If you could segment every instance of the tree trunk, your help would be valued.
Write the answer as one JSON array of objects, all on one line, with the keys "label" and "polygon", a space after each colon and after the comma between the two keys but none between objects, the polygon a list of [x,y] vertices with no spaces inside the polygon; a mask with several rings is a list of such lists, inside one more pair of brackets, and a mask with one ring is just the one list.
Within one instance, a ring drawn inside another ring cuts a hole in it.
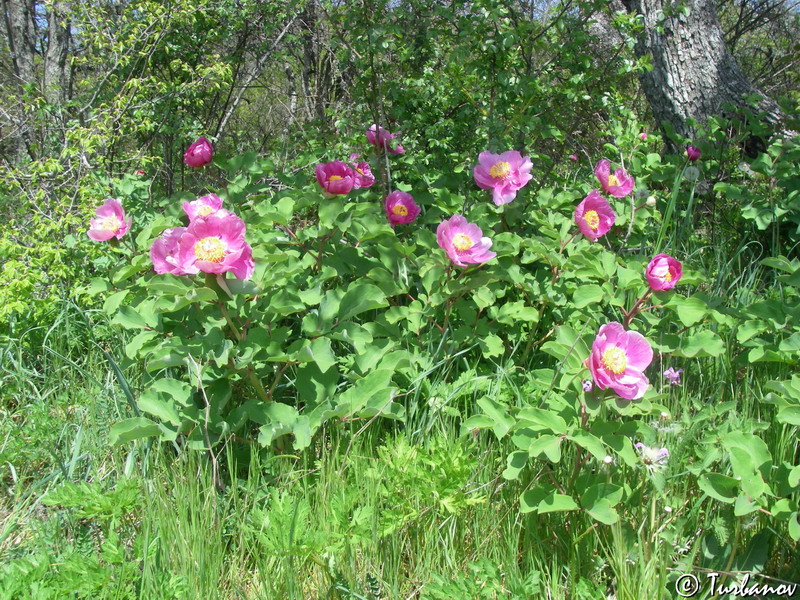
[{"label": "tree trunk", "polygon": [[713,0],[687,0],[688,13],[680,12],[670,0],[621,0],[627,10],[640,16],[645,27],[634,48],[638,57],[651,55],[653,69],[641,76],[642,85],[657,122],[666,129],[673,129],[679,136],[693,138],[695,133],[691,120],[704,124],[710,116],[724,114],[723,104],[730,103],[739,108],[749,108],[747,97],[754,94],[762,97],[756,104],[756,109],[765,113],[768,122],[775,125],[784,117],[777,103],[755,88],[745,77],[726,47]]},{"label": "tree trunk", "polygon": [[18,122],[14,123],[16,130],[13,134],[15,156],[19,158],[27,154],[33,159],[32,142],[32,130],[28,119],[22,115],[24,109],[21,103],[25,96],[25,87],[35,83],[35,28],[33,20],[33,2],[28,0],[2,0],[2,4],[5,32],[12,64],[12,70],[20,104],[14,110]]},{"label": "tree trunk", "polygon": [[308,120],[313,119],[312,109],[312,100],[316,108],[317,99],[313,97],[311,79],[316,66],[317,60],[315,37],[317,22],[314,0],[308,0],[300,17],[301,23],[301,35],[303,47],[303,57],[302,62],[303,66],[302,81],[303,92],[305,96],[304,107],[306,111],[306,116]]},{"label": "tree trunk", "polygon": [[69,81],[67,65],[70,37],[70,2],[63,0],[56,0],[51,4],[48,14],[48,38],[47,47],[44,58],[44,72],[43,85],[45,97],[50,104],[61,105],[68,98]]},{"label": "tree trunk", "polygon": [[35,30],[33,20],[33,2],[28,0],[3,0],[3,6],[5,26],[13,67],[14,75],[20,88],[25,85],[33,82],[35,77],[34,63],[35,53]]}]

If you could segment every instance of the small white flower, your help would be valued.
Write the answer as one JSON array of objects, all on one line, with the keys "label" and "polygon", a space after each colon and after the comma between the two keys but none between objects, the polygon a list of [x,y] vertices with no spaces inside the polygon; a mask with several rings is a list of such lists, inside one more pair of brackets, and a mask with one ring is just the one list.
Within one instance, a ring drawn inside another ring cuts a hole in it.
[{"label": "small white flower", "polygon": [[672,507],[668,506],[665,506],[664,508],[665,512],[670,513],[674,512],[673,511]]},{"label": "small white flower", "polygon": [[603,462],[607,465],[613,464],[614,460],[612,456],[607,455],[607,456],[604,457]]}]

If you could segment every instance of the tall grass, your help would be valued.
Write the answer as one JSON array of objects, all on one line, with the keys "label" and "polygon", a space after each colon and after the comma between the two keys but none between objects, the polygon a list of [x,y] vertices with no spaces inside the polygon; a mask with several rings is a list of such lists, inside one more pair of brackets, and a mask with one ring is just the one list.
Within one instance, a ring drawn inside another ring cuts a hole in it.
[{"label": "tall grass", "polygon": [[[461,432],[462,419],[480,411],[476,401],[485,395],[512,405],[525,405],[526,370],[468,363],[465,353],[450,354],[446,339],[430,352],[431,361],[407,387],[405,424],[359,421],[327,425],[303,454],[279,453],[239,442],[228,442],[219,455],[220,475],[205,455],[173,445],[139,443],[109,448],[106,435],[110,424],[131,413],[130,397],[142,378],[135,365],[126,365],[119,335],[65,302],[46,325],[12,333],[0,354],[0,387],[3,397],[0,425],[0,468],[3,490],[0,508],[0,598],[168,598],[249,599],[352,598],[356,599],[527,598],[671,598],[670,583],[676,574],[708,562],[703,534],[714,531],[732,566],[757,533],[771,530],[771,521],[763,514],[733,519],[728,508],[698,493],[690,470],[698,447],[714,443],[707,432],[754,428],[762,432],[776,464],[797,459],[796,433],[789,426],[766,428],[775,410],[762,402],[765,381],[789,377],[790,369],[783,364],[746,365],[731,344],[722,356],[683,362],[683,385],[670,387],[658,376],[666,364],[653,368],[652,382],[666,393],[667,416],[653,421],[658,444],[670,449],[669,469],[656,476],[620,464],[587,466],[621,472],[630,488],[618,525],[600,525],[581,512],[520,515],[519,497],[534,478],[569,479],[571,455],[555,466],[539,463],[516,482],[501,478],[512,445],[488,432]],[[757,263],[761,249],[745,243],[728,249],[686,240],[685,250],[692,263],[717,275],[702,291],[727,303],[746,303],[763,294],[779,294]],[[775,577],[796,578],[800,565],[791,542],[773,534],[768,569]]]}]

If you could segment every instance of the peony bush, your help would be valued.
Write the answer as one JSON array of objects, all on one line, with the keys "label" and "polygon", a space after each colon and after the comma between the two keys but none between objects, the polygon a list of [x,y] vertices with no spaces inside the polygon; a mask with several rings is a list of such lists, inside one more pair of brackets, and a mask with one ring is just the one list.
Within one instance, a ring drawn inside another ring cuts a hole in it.
[{"label": "peony bush", "polygon": [[[117,256],[117,265],[86,289],[88,295],[102,295],[111,322],[131,332],[125,356],[144,365],[149,379],[133,400],[134,415],[112,427],[111,439],[119,444],[152,436],[206,450],[234,436],[268,446],[304,448],[327,422],[356,419],[404,419],[432,392],[426,375],[458,359],[524,379],[516,404],[488,397],[475,398],[480,411],[460,422],[465,435],[488,431],[513,445],[502,477],[528,481],[520,497],[521,512],[582,511],[604,525],[617,523],[625,503],[638,501],[625,482],[624,470],[638,471],[658,488],[670,463],[653,424],[670,416],[664,403],[680,387],[681,379],[700,376],[695,360],[722,355],[727,342],[720,333],[735,323],[700,287],[704,278],[689,258],[660,251],[673,226],[668,220],[672,200],[650,193],[651,178],[664,179],[665,166],[635,153],[628,159],[629,171],[600,156],[591,172],[567,186],[546,187],[531,158],[516,150],[479,152],[463,161],[473,165],[471,179],[462,166],[447,178],[431,179],[390,133],[377,124],[366,128],[372,157],[362,161],[357,139],[336,159],[292,172],[254,154],[213,160],[225,187],[184,193],[163,203],[163,210],[126,215],[119,200],[107,200],[91,221],[87,236]],[[770,491],[769,475],[754,465],[736,465],[742,479],[722,482],[711,461],[689,469],[711,498],[769,510],[777,501]],[[567,481],[530,476],[548,464],[569,464]],[[718,443],[747,448],[758,446],[755,435],[745,433]],[[671,169],[675,188],[685,185],[683,157]],[[797,519],[796,506],[781,512],[787,520]],[[654,197],[638,206],[635,197]]]}]

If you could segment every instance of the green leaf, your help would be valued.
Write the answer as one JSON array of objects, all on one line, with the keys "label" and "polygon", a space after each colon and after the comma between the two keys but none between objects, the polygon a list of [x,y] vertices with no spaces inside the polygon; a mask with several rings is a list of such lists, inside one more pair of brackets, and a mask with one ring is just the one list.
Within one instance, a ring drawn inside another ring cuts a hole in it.
[{"label": "green leaf", "polygon": [[113,445],[118,445],[139,439],[156,436],[160,434],[161,430],[157,424],[148,418],[142,417],[133,417],[114,424],[110,429],[109,434],[109,442]]},{"label": "green leaf", "polygon": [[493,334],[479,337],[478,342],[480,347],[485,358],[490,358],[496,356],[503,356],[505,349],[502,339],[498,336]]},{"label": "green leaf", "polygon": [[709,330],[704,330],[691,336],[685,337],[680,341],[680,346],[673,354],[678,357],[691,358],[714,357],[724,353],[725,349],[725,345],[722,339],[715,333]]},{"label": "green leaf", "polygon": [[607,452],[601,440],[589,433],[582,431],[574,432],[576,433],[568,438],[587,450],[596,458],[601,461],[607,456]]},{"label": "green leaf", "polygon": [[788,527],[788,531],[791,538],[795,541],[800,541],[800,512],[795,512],[789,519]]},{"label": "green leaf", "polygon": [[789,486],[793,488],[800,486],[800,465],[798,465],[793,467],[789,474],[787,481]]},{"label": "green leaf", "polygon": [[503,303],[500,307],[494,306],[490,310],[490,314],[500,323],[507,325],[513,325],[520,321],[524,321],[534,323],[539,321],[539,311],[535,308],[527,306],[521,301]]},{"label": "green leaf", "polygon": [[112,320],[111,323],[120,325],[126,329],[148,329],[149,327],[145,319],[133,308],[129,306],[120,306],[116,315]]},{"label": "green leaf", "polygon": [[519,411],[518,418],[521,421],[529,421],[543,428],[548,429],[554,433],[559,434],[563,434],[567,432],[567,425],[564,419],[559,415],[554,412],[538,408],[528,407]]},{"label": "green leaf", "polygon": [[331,199],[325,199],[321,201],[319,209],[319,221],[321,226],[328,228],[332,228],[336,220],[343,211],[344,209],[344,203],[336,197]]},{"label": "green leaf", "polygon": [[546,498],[549,493],[540,487],[534,487],[525,491],[520,497],[520,512],[524,514],[530,512],[538,511],[539,504]]},{"label": "green leaf", "polygon": [[93,278],[88,285],[83,288],[81,292],[89,296],[95,296],[102,292],[110,291],[111,286],[108,280],[104,278]]},{"label": "green leaf", "polygon": [[182,406],[189,406],[193,392],[191,387],[187,383],[177,380],[164,378],[158,380],[152,384],[151,389],[155,390],[168,396]]},{"label": "green leaf", "polygon": [[527,452],[532,457],[537,457],[544,453],[552,463],[559,463],[561,456],[561,443],[563,439],[561,436],[556,436],[548,434],[544,434],[531,442]]},{"label": "green leaf", "polygon": [[111,315],[116,314],[120,305],[128,294],[130,290],[122,290],[110,295],[105,301],[103,305],[103,309],[106,314]]},{"label": "green leaf", "polygon": [[778,422],[779,422],[791,425],[800,426],[800,406],[795,405],[793,406],[785,406],[778,410],[777,417]]},{"label": "green leaf", "polygon": [[321,372],[326,372],[337,363],[336,358],[332,350],[330,338],[324,337],[319,337],[304,345],[298,352],[298,360],[315,362]]},{"label": "green leaf", "polygon": [[601,287],[595,284],[591,284],[589,285],[583,285],[578,288],[573,295],[573,303],[576,308],[582,308],[592,304],[597,304],[602,300],[604,293]]},{"label": "green leaf", "polygon": [[474,430],[479,430],[492,428],[494,425],[494,421],[486,415],[480,414],[478,415],[474,415],[463,421],[461,425],[461,435],[465,435],[472,432]]},{"label": "green leaf", "polygon": [[296,378],[295,383],[299,398],[304,405],[314,406],[330,398],[334,395],[339,378],[339,373],[336,368],[332,368],[324,372],[320,370],[316,363],[304,364],[296,370]]},{"label": "green leaf", "polygon": [[788,273],[794,273],[798,269],[798,265],[791,262],[785,257],[781,255],[776,257],[769,257],[762,260],[760,264],[781,270],[782,270]]},{"label": "green leaf", "polygon": [[146,330],[138,333],[133,338],[129,340],[125,346],[125,353],[128,358],[132,359],[136,359],[143,346],[158,336],[158,332],[150,330]]},{"label": "green leaf", "polygon": [[629,466],[635,466],[640,462],[639,458],[633,447],[631,440],[627,436],[615,434],[607,434],[601,436],[601,440],[607,445]]},{"label": "green leaf", "polygon": [[761,320],[747,320],[740,324],[737,330],[736,336],[739,343],[743,343],[755,336],[765,332],[768,328],[767,323]]},{"label": "green leaf", "polygon": [[[676,311],[680,320],[684,326],[689,327],[699,322],[705,317],[708,312],[708,307],[705,301],[695,296],[679,300],[677,303]],[[673,300],[681,297],[676,295]]]},{"label": "green leaf", "polygon": [[734,515],[738,517],[744,516],[756,511],[760,508],[759,505],[751,501],[746,495],[740,494],[736,499],[734,506]]},{"label": "green leaf", "polygon": [[519,474],[526,464],[528,456],[528,452],[522,451],[514,451],[507,458],[507,467],[502,473],[502,478],[509,480],[514,480],[518,478]]},{"label": "green leaf", "polygon": [[388,306],[388,302],[384,293],[378,286],[367,283],[352,283],[342,298],[339,304],[339,310],[338,321],[346,321],[363,312]]},{"label": "green leaf", "polygon": [[381,369],[372,372],[358,381],[351,387],[335,398],[337,413],[341,412],[341,416],[349,416],[360,410],[376,397],[387,404],[390,400],[394,388],[391,384],[391,379],[394,371]]},{"label": "green leaf", "polygon": [[538,506],[538,510],[539,514],[552,512],[579,510],[578,504],[569,496],[553,492],[541,501]]},{"label": "green leaf", "polygon": [[590,506],[585,508],[586,512],[596,520],[607,525],[612,525],[618,522],[619,518],[618,514],[609,501],[605,499],[600,499]]},{"label": "green leaf", "polygon": [[733,503],[737,496],[738,481],[731,477],[715,473],[705,473],[698,478],[698,487],[709,496],[724,503]]},{"label": "green leaf", "polygon": [[795,352],[800,351],[800,332],[795,332],[788,338],[782,340],[779,345],[779,350],[783,352]]},{"label": "green leaf", "polygon": [[598,483],[588,487],[581,497],[580,503],[582,507],[587,509],[601,500],[607,501],[610,506],[615,506],[621,501],[623,494],[623,487],[609,483]]},{"label": "green leaf", "polygon": [[170,423],[173,425],[180,425],[181,419],[172,400],[163,400],[155,390],[149,389],[142,393],[137,401],[137,405],[142,411],[152,415],[162,421]]},{"label": "green leaf", "polygon": [[483,411],[492,420],[493,426],[493,430],[497,438],[500,439],[506,435],[506,434],[516,422],[508,413],[508,408],[504,405],[497,402],[487,397],[483,397],[476,402]]}]

